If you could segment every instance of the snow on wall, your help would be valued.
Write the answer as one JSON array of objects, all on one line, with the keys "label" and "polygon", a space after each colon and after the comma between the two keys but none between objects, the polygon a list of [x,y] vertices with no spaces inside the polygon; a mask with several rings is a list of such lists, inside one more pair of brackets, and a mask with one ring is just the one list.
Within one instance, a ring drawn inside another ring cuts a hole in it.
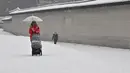
[{"label": "snow on wall", "polygon": [[46,6],[42,6],[30,8],[22,9],[11,12],[8,14],[15,14],[20,13],[31,12],[45,10],[58,9],[62,8],[66,8],[70,7],[68,8],[73,7],[77,7],[84,6],[93,5],[102,4],[111,3],[115,2],[113,3],[120,2],[124,2],[129,0],[97,0],[95,1],[81,2],[77,3],[65,4],[58,4],[52,5],[48,6],[50,5]]}]

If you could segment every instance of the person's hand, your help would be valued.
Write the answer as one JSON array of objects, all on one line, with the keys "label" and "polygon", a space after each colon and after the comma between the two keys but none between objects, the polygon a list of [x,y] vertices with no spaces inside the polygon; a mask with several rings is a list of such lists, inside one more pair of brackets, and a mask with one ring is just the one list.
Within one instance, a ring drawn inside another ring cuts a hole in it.
[{"label": "person's hand", "polygon": [[32,31],[35,32],[35,31],[32,27]]}]

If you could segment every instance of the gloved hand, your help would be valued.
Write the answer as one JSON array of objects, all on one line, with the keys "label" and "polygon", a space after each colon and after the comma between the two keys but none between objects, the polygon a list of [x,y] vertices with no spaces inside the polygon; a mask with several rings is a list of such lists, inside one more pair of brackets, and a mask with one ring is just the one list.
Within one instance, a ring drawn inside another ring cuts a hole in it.
[{"label": "gloved hand", "polygon": [[35,32],[35,31],[32,27],[32,31]]}]

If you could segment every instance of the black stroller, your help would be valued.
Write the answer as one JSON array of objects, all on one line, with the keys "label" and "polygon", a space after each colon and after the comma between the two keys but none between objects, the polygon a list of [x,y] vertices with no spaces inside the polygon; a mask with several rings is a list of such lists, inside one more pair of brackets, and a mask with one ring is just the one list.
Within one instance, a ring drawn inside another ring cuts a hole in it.
[{"label": "black stroller", "polygon": [[42,46],[40,38],[40,35],[38,34],[34,34],[33,33],[31,42],[32,52],[32,56],[36,55],[40,55],[41,57],[42,53]]}]

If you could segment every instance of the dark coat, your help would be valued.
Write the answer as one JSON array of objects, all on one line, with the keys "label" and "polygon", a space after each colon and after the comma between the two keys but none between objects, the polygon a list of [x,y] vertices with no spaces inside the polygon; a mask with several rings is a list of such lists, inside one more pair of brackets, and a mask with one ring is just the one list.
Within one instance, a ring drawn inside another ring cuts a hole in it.
[{"label": "dark coat", "polygon": [[52,39],[52,40],[57,41],[58,39],[58,34],[53,34]]}]

